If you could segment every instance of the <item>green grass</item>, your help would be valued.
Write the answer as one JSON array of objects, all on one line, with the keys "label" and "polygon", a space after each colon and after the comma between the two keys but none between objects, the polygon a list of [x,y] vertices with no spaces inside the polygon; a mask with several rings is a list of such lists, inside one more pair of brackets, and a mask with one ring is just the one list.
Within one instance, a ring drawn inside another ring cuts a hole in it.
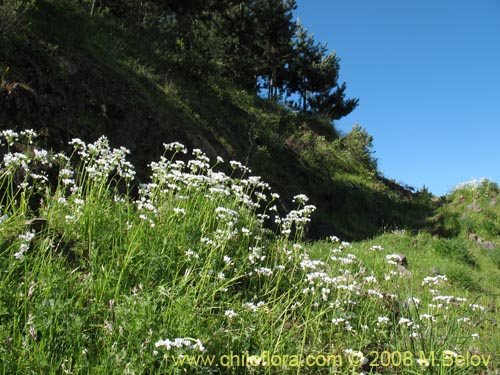
[{"label": "green grass", "polygon": [[[46,154],[28,141],[29,134],[1,133],[9,153],[0,168],[1,213],[0,238],[0,373],[5,374],[247,374],[350,374],[369,373],[410,374],[496,374],[500,339],[497,328],[500,271],[477,245],[465,238],[441,250],[440,240],[423,233],[416,236],[401,230],[385,234],[372,240],[350,244],[333,238],[313,243],[302,242],[304,229],[314,208],[303,195],[295,197],[297,209],[281,216],[275,212],[275,198],[264,181],[249,175],[245,167],[231,162],[229,175],[218,171],[224,161],[209,161],[203,153],[195,150],[186,158],[183,145],[165,145],[165,156],[150,165],[150,182],[135,187],[133,168],[126,160],[126,150],[111,148],[104,137],[92,144],[74,141],[72,156]],[[490,363],[460,366],[449,354],[485,356]],[[393,253],[403,253],[407,257],[411,278],[400,273]],[[367,360],[364,365],[359,361],[360,351]]]}]

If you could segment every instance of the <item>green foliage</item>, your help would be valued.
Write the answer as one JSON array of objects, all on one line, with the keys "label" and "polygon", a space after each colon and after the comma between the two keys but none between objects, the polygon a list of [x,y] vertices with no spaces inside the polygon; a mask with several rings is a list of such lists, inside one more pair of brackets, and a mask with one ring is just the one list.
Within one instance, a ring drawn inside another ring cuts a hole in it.
[{"label": "green foliage", "polygon": [[497,248],[496,250],[489,250],[485,251],[487,257],[499,270],[500,268],[500,252]]},{"label": "green foliage", "polygon": [[450,281],[461,287],[470,291],[481,291],[480,287],[470,274],[470,270],[465,267],[457,266],[449,269],[447,275]]},{"label": "green foliage", "polygon": [[[21,57],[31,56],[45,73],[34,83],[33,92],[40,92],[39,82],[47,82],[54,92],[61,92],[65,109],[19,111],[24,124],[49,130],[48,143],[57,148],[76,135],[86,139],[104,134],[115,140],[127,137],[135,150],[133,157],[143,166],[161,151],[160,140],[176,136],[184,142],[237,158],[265,177],[281,193],[283,207],[290,207],[294,194],[307,191],[320,211],[313,220],[321,221],[320,230],[310,232],[310,237],[317,238],[333,232],[350,239],[372,237],[385,227],[412,227],[417,212],[421,212],[426,203],[408,203],[412,193],[398,191],[398,185],[387,185],[379,177],[371,149],[371,137],[360,127],[345,135],[341,134],[323,114],[293,110],[277,101],[290,99],[293,64],[276,71],[283,88],[271,89],[278,96],[269,101],[255,94],[255,82],[268,83],[272,68],[260,58],[268,47],[271,56],[274,42],[283,48],[276,56],[282,65],[288,50],[290,59],[297,57],[298,40],[273,39],[273,18],[284,28],[291,27],[282,37],[297,27],[289,16],[294,4],[273,2],[257,10],[256,3],[238,2],[195,2],[187,8],[181,2],[170,2],[156,15],[164,21],[131,21],[126,14],[140,2],[116,2],[96,1],[93,17],[89,18],[92,2],[47,0],[39,2],[33,21],[34,38],[32,42],[38,52],[24,51]],[[309,36],[311,51],[320,66],[327,47],[319,45]],[[14,76],[21,77],[32,72],[13,58],[8,63]],[[330,55],[331,75],[337,76],[338,61]],[[317,81],[308,89],[308,98],[322,85]],[[146,135],[147,139],[137,139],[137,128]],[[264,34],[268,35],[268,44],[261,42]],[[138,174],[145,175],[144,166]],[[307,71],[312,77],[318,72]],[[68,74],[68,65],[74,73]]]},{"label": "green foliage", "polygon": [[268,91],[268,99],[277,99],[279,90],[284,91],[286,71],[286,67],[290,62],[290,57],[293,53],[292,44],[292,39],[294,34],[295,28],[292,11],[296,8],[295,0],[275,0],[269,1],[261,0],[255,7],[255,13],[260,21],[259,25],[261,37],[263,41],[261,66],[258,71],[258,76],[263,77]]},{"label": "green foliage", "polygon": [[10,37],[22,34],[27,30],[29,23],[29,16],[35,7],[35,0],[3,0],[0,6],[0,36]]},{"label": "green foliage", "polygon": [[145,1],[129,0],[84,0],[88,9],[90,17],[101,15],[111,14],[119,19],[130,27],[138,29],[144,29],[155,28],[161,25],[162,18],[166,17],[168,8],[165,2],[150,0]]},{"label": "green foliage", "polygon": [[287,87],[289,93],[297,93],[300,99],[300,103],[294,103],[295,108],[299,108],[304,113],[309,110],[314,113],[319,113],[332,120],[340,119],[353,111],[358,104],[358,99],[345,99],[346,84],[338,85],[340,62],[334,51],[327,55],[327,45],[315,43],[313,36],[303,27],[299,20],[293,42],[294,51],[289,63]]},{"label": "green foliage", "polygon": [[481,180],[479,181],[472,181],[458,186],[448,195],[442,199],[434,217],[430,220],[430,224],[436,232],[449,237],[461,234],[465,236],[472,234],[476,234],[487,240],[493,240],[500,237],[500,206],[498,203],[498,198],[500,191],[497,184],[488,180]]},{"label": "green foliage", "polygon": [[[267,91],[268,100],[287,102],[296,93],[302,98],[302,110],[321,114],[332,120],[341,118],[351,112],[358,104],[357,99],[345,99],[346,84],[338,85],[339,60],[335,53],[327,54],[326,45],[318,45],[300,23],[296,24],[293,19],[293,12],[296,8],[295,0],[275,0],[243,1],[239,0],[178,2],[142,1],[131,0],[123,1],[108,0],[104,1],[86,0],[90,14],[110,14],[119,19],[126,27],[148,33],[165,52],[177,54],[178,67],[189,68],[190,77],[200,80],[209,72],[222,75],[244,88],[254,92]],[[174,44],[168,45],[168,40],[175,40]]]},{"label": "green foliage", "polygon": [[316,43],[312,35],[307,31],[299,20],[297,26],[295,37],[293,43],[295,53],[293,58],[290,63],[288,88],[292,92],[298,92],[301,102],[293,104],[295,107],[301,109],[302,112],[306,112],[308,107],[308,97],[309,93],[315,90],[314,83],[314,77],[323,55],[326,53],[326,48]]},{"label": "green foliage", "polygon": [[469,250],[466,242],[459,238],[454,238],[452,239],[441,239],[435,242],[434,246],[434,250],[439,254],[446,257],[463,262],[470,266],[477,266],[477,262],[471,254]]},{"label": "green foliage", "polygon": [[376,171],[377,167],[377,160],[371,155],[374,153],[373,148],[373,137],[368,134],[366,130],[356,123],[352,128],[349,133],[346,134],[342,141],[342,148],[346,154],[348,154],[353,161],[353,164],[358,163],[365,167],[369,171]]},{"label": "green foliage", "polygon": [[373,149],[372,143],[373,139],[365,130],[357,124],[354,125],[350,132],[342,136],[333,130],[327,131],[327,124],[312,120],[312,121],[307,120],[301,130],[294,132],[294,142],[298,143],[295,147],[300,150],[309,168],[319,173],[323,173],[326,171],[331,175],[346,172],[368,176],[376,174],[377,160],[372,157]]},{"label": "green foliage", "polygon": [[[295,196],[296,209],[280,216],[267,185],[238,162],[229,162],[230,175],[215,170],[223,161],[211,161],[198,149],[186,158],[184,146],[178,143],[165,145],[165,155],[150,165],[150,179],[132,196],[134,169],[126,159],[126,149],[112,149],[104,137],[90,144],[74,138],[72,156],[45,152],[33,143],[34,132],[0,132],[7,153],[0,166],[0,269],[0,374],[11,375],[31,373],[116,374],[248,373],[287,374],[291,371],[309,374],[328,374],[333,370],[320,362],[293,367],[270,362],[270,355],[282,362],[287,355],[302,360],[332,354],[342,358],[334,370],[343,375],[368,371],[359,358],[368,358],[370,370],[393,374],[454,374],[471,369],[494,375],[491,355],[500,349],[494,310],[488,309],[498,301],[494,294],[498,287],[478,280],[475,269],[466,267],[454,272],[455,260],[428,250],[434,245],[432,236],[413,236],[404,231],[389,233],[371,241],[351,244],[334,237],[314,243],[301,242],[312,209],[304,195]],[[443,357],[449,350],[456,354],[479,353],[491,361],[476,367],[445,364]],[[406,363],[380,364],[383,351],[405,354]],[[219,362],[225,357],[246,355],[257,362],[258,367],[241,362]],[[406,254],[412,277],[400,272],[398,252]],[[449,267],[451,277],[430,271],[427,263]],[[431,354],[436,358],[427,366],[415,360]],[[265,228],[267,214],[277,224],[274,231]],[[57,181],[48,182],[52,173]]]}]

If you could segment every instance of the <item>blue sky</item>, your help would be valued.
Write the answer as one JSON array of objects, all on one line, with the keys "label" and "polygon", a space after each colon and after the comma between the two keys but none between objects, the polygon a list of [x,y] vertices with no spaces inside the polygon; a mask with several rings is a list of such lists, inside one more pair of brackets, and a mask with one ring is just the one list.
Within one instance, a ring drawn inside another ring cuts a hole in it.
[{"label": "blue sky", "polygon": [[500,183],[500,0],[342,0],[297,0],[298,7],[295,14],[318,42],[327,42],[329,48],[336,51],[341,60],[340,82],[346,81],[348,96],[360,98],[360,105],[348,116],[336,122],[337,127],[347,132],[356,121],[373,136],[375,155],[379,161],[379,168],[385,176],[418,188],[425,185],[435,195],[443,195],[458,184],[476,178],[486,177]]}]

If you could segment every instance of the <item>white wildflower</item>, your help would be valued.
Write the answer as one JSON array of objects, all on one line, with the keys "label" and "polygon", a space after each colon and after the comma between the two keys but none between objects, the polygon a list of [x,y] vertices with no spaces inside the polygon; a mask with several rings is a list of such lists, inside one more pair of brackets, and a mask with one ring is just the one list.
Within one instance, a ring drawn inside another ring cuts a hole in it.
[{"label": "white wildflower", "polygon": [[230,319],[231,319],[238,315],[237,314],[234,310],[230,309],[231,310],[226,310],[225,312],[225,316],[229,318]]},{"label": "white wildflower", "polygon": [[306,195],[302,194],[300,194],[293,197],[293,202],[297,202],[301,204],[305,204],[309,199]]}]

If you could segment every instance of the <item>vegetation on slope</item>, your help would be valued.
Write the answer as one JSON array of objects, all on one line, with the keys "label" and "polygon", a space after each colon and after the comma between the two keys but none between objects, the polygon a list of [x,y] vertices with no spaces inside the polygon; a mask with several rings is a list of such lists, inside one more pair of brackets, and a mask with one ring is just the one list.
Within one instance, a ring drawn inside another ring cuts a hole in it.
[{"label": "vegetation on slope", "polygon": [[[308,235],[314,239],[336,234],[350,240],[373,236],[385,228],[410,228],[429,213],[429,196],[425,191],[418,193],[383,178],[377,170],[370,137],[363,128],[356,126],[347,134],[341,134],[332,125],[333,112],[315,110],[314,102],[318,102],[314,87],[300,86],[295,93],[308,100],[290,106],[289,86],[297,87],[290,78],[271,88],[263,76],[251,85],[242,85],[230,59],[223,65],[206,51],[197,49],[200,43],[187,46],[180,42],[194,38],[182,23],[174,22],[162,31],[134,21],[116,9],[119,3],[97,2],[91,18],[91,2],[39,0],[23,16],[24,26],[2,36],[1,60],[2,84],[0,90],[0,125],[5,129],[37,129],[48,147],[58,150],[65,149],[72,138],[79,137],[90,142],[105,134],[112,145],[129,147],[140,181],[146,177],[147,163],[162,155],[162,142],[180,141],[192,148],[201,148],[213,159],[216,155],[238,160],[266,179],[281,196],[279,208],[283,212],[291,208],[293,195],[305,192],[319,209]],[[169,20],[178,20],[188,17],[205,20],[206,11],[192,15],[174,7]],[[314,56],[327,58],[326,51],[307,35],[302,35]],[[330,72],[337,88],[338,59],[329,58]],[[303,26],[293,23],[286,8],[281,14],[289,26],[304,34]],[[299,38],[295,36],[282,46],[297,51]],[[260,89],[274,93],[265,99],[258,95],[257,82],[264,82]],[[338,103],[347,100],[331,91]],[[9,0],[6,4],[26,3],[18,0]],[[247,63],[249,67],[256,62],[251,59]],[[211,17],[207,23],[214,27]],[[234,50],[227,46],[227,54]]]},{"label": "vegetation on slope", "polygon": [[455,187],[449,194],[441,199],[438,203],[439,207],[435,214],[430,220],[429,224],[433,226],[437,232],[443,236],[453,237],[459,235],[480,236],[486,240],[498,241],[500,234],[500,207],[498,203],[500,190],[497,183],[484,179],[480,180],[474,180]]},{"label": "vegetation on slope", "polygon": [[[429,221],[431,195],[392,182],[378,173],[369,134],[359,126],[342,135],[330,122],[343,112],[324,110],[329,98],[348,104],[334,73],[326,88],[308,87],[278,69],[255,70],[255,61],[233,53],[230,40],[212,39],[204,51],[195,38],[213,36],[224,6],[213,12],[190,12],[181,1],[169,1],[166,35],[144,22],[159,1],[111,1],[5,0],[0,6],[0,116],[2,161],[0,171],[0,370],[2,374],[46,373],[51,374],[292,373],[497,374],[500,279],[497,186],[489,181],[460,187],[438,202],[435,215]],[[338,72],[338,58],[327,55],[298,23],[295,30],[304,34],[281,48],[310,48],[318,69],[324,56],[328,72]],[[272,1],[280,11],[286,27],[293,2]],[[29,127],[38,130],[40,143],[60,154],[49,153],[34,144]],[[232,3],[192,0],[193,9]],[[300,101],[290,104],[289,90],[298,90]],[[351,244],[338,240],[332,233],[345,239],[371,239]],[[181,141],[193,150],[191,156],[184,155],[184,146],[172,142]],[[315,243],[303,242],[304,236],[324,239]],[[238,61],[246,63],[244,70],[234,69]],[[264,179],[251,177],[250,168]]]},{"label": "vegetation on slope", "polygon": [[[494,374],[498,365],[498,284],[492,281],[500,275],[498,267],[488,267],[490,281],[472,289],[447,274],[461,266],[470,268],[470,263],[435,250],[436,240],[426,233],[415,237],[401,230],[370,241],[350,244],[334,238],[313,244],[300,241],[313,208],[302,194],[295,198],[297,209],[283,216],[275,208],[276,197],[260,178],[249,175],[242,163],[230,162],[231,176],[215,170],[225,162],[219,158],[211,161],[198,149],[184,162],[175,156],[188,151],[179,143],[165,145],[165,156],[150,164],[150,178],[134,199],[128,194],[135,168],[126,159],[127,149],[111,149],[105,137],[91,144],[73,139],[71,156],[46,152],[33,144],[34,133],[2,132],[2,145],[9,150],[0,170],[2,216],[0,224],[0,261],[3,272],[0,282],[0,371],[4,374],[46,373],[97,374],[170,374],[307,373]],[[277,224],[274,233],[263,226],[268,219]],[[474,255],[479,270],[484,267],[479,254]]]}]

